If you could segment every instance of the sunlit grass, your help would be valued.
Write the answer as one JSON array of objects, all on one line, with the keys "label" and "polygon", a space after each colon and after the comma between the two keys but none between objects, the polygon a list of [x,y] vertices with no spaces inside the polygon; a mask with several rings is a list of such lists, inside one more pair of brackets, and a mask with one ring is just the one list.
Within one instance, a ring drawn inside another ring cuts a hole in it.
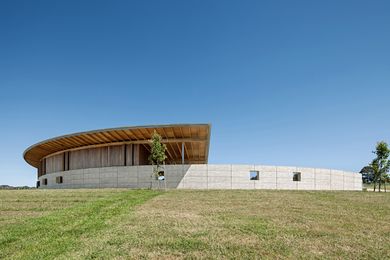
[{"label": "sunlit grass", "polygon": [[175,190],[164,192],[145,190],[111,190],[100,190],[0,191],[0,258],[60,258],[64,259],[79,258],[244,258],[367,258],[390,259],[390,193],[345,192],[271,191],[249,191],[227,190],[203,191]]}]

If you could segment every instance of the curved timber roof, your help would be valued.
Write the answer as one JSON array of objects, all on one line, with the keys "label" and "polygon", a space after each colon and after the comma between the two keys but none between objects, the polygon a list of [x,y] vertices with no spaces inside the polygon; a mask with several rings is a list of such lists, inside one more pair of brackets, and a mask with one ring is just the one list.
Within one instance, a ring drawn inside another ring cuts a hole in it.
[{"label": "curved timber roof", "polygon": [[23,155],[24,158],[31,166],[38,167],[40,160],[51,155],[67,151],[83,149],[89,147],[95,147],[120,144],[139,144],[144,145],[146,149],[150,150],[149,141],[155,129],[162,137],[162,142],[167,145],[167,151],[168,161],[175,162],[180,162],[181,158],[182,142],[184,145],[184,153],[185,161],[189,163],[207,163],[210,139],[211,124],[174,124],[172,125],[158,125],[114,128],[104,129],[75,133],[61,136],[46,140],[33,145],[26,149]]}]

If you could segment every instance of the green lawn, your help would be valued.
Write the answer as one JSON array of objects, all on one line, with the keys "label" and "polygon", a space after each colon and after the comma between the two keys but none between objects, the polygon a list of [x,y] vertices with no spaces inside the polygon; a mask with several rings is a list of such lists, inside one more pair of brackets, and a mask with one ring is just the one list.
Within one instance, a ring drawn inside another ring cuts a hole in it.
[{"label": "green lawn", "polygon": [[166,192],[143,190],[101,189],[103,190],[42,190],[0,191],[0,259],[24,259],[121,258],[292,258],[367,258],[390,259],[390,193],[348,192],[261,191],[240,191],[230,190],[202,191],[174,190]]}]

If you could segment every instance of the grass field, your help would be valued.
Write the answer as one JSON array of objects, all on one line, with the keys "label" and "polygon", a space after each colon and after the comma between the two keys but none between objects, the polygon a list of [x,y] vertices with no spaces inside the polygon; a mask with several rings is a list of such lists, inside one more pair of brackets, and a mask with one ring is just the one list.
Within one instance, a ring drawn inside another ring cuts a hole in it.
[{"label": "grass field", "polygon": [[42,190],[0,191],[0,259],[89,258],[244,258],[367,258],[390,259],[390,193],[346,192],[263,191],[183,191],[175,190],[164,192],[145,190],[129,190],[105,189],[103,190]]}]

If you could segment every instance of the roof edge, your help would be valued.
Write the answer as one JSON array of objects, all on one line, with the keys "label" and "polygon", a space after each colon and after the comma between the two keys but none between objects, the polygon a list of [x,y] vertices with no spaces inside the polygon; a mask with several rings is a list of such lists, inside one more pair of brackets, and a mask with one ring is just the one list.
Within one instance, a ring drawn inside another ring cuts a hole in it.
[{"label": "roof edge", "polygon": [[211,123],[188,123],[182,124],[176,123],[178,124],[169,124],[155,125],[133,126],[127,126],[108,128],[99,129],[86,131],[76,132],[69,134],[62,135],[47,139],[44,140],[29,146],[28,148],[24,150],[23,155],[23,159],[27,162],[28,162],[25,157],[28,152],[34,148],[45,143],[58,140],[64,138],[66,138],[80,135],[85,134],[90,134],[104,132],[109,131],[124,130],[128,129],[147,128],[161,128],[176,127],[197,126],[208,126],[209,128],[208,145],[207,151],[208,150],[210,141]]}]

